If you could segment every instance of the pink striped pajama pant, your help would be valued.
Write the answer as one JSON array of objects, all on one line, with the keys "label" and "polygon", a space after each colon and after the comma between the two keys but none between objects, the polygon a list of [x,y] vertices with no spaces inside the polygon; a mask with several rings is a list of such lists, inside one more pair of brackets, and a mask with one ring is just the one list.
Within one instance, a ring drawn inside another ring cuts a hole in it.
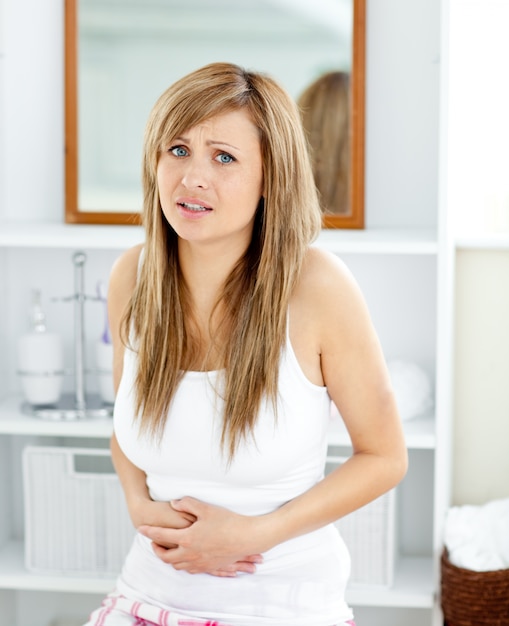
[{"label": "pink striped pajama pant", "polygon": [[[130,600],[115,592],[105,598],[101,607],[92,613],[89,620],[84,626],[229,626],[225,623],[211,620],[188,617],[141,602]],[[356,626],[352,620],[336,626]]]}]

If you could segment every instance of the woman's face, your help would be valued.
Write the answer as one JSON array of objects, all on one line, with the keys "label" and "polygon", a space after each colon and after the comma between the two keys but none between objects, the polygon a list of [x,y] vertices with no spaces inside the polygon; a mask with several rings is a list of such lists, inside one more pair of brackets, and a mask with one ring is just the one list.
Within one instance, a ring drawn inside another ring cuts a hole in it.
[{"label": "woman's face", "polygon": [[259,133],[247,111],[240,109],[216,116],[187,130],[173,140],[160,155],[157,168],[157,181],[162,210],[168,222],[180,238],[189,242],[205,244],[227,242],[245,248],[251,239],[255,214],[262,192],[262,159]]}]

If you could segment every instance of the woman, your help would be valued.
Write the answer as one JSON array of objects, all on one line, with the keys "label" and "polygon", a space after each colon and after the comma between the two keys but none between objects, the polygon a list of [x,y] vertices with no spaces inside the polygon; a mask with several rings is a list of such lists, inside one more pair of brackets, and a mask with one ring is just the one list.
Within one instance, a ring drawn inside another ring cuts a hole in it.
[{"label": "woman", "polygon": [[[333,522],[381,495],[400,481],[406,470],[406,450],[383,356],[360,291],[342,263],[334,256],[309,246],[320,228],[320,211],[298,110],[288,95],[270,78],[230,64],[211,64],[179,80],[160,97],[149,118],[145,140],[143,169],[145,245],[125,252],[112,269],[109,291],[110,321],[114,338],[116,395],[112,454],[137,534],[114,592],[92,616],[89,625],[152,624],[186,624],[326,626],[351,624],[352,612],[343,599],[350,568],[348,552]],[[324,479],[331,397],[340,411],[352,440],[353,456]]]}]

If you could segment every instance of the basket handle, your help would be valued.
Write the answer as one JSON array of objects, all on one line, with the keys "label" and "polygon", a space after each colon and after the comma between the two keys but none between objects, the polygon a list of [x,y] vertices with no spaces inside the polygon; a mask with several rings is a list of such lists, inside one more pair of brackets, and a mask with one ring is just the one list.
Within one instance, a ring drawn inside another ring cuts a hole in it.
[{"label": "basket handle", "polygon": [[77,478],[90,478],[95,477],[99,479],[111,478],[115,478],[116,474],[109,451],[104,450],[92,450],[89,452],[85,450],[76,450],[70,452],[68,458],[68,472],[70,476]]}]

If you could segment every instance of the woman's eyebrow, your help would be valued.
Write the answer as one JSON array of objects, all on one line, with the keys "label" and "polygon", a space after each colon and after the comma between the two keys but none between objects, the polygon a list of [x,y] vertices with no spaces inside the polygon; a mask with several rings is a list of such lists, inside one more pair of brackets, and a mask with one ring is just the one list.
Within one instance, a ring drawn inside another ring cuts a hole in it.
[{"label": "woman's eyebrow", "polygon": [[218,145],[227,147],[232,148],[235,150],[239,150],[240,152],[240,148],[226,142],[219,140],[209,140],[208,142],[207,140],[207,145]]},{"label": "woman's eyebrow", "polygon": [[[223,141],[220,139],[209,139],[206,143],[207,146],[220,146],[234,150],[237,150],[237,152],[242,152],[241,148],[225,141]],[[187,145],[190,141],[189,137],[185,137],[182,135],[177,136],[179,137],[174,137],[170,143],[174,144],[182,142]]]},{"label": "woman's eyebrow", "polygon": [[[225,141],[210,139],[212,140],[207,140],[206,145],[211,146],[211,145],[218,146],[222,146],[230,148],[238,151],[242,150],[238,147]],[[188,137],[178,136],[173,139],[172,143],[179,142],[186,144],[190,141]]]}]

